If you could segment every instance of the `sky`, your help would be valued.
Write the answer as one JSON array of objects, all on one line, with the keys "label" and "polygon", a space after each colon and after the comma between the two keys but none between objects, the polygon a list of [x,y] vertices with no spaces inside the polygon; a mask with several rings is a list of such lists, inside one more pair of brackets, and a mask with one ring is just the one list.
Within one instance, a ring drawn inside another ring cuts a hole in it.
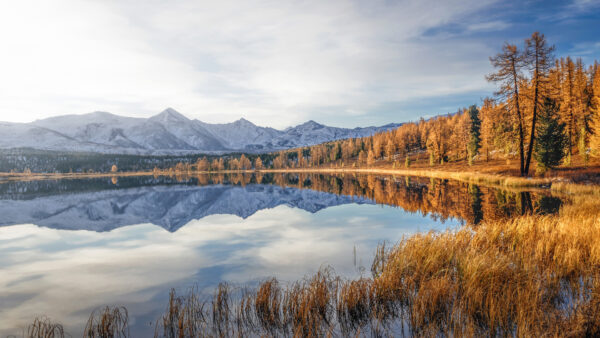
[{"label": "sky", "polygon": [[333,126],[354,127],[409,121],[455,111],[462,107],[481,103],[482,98],[493,94],[495,86],[485,81],[485,75],[492,72],[488,57],[498,53],[505,41],[520,45],[534,31],[541,31],[557,49],[556,56],[580,57],[588,64],[600,57],[600,0],[530,1],[464,0],[339,1],[231,0],[208,1],[192,0],[106,0],[100,1],[72,0],[2,1],[0,10],[0,121],[27,122],[51,116],[106,111],[124,116],[150,117],[170,106],[188,117],[211,123],[231,122],[243,117],[258,125],[284,128],[310,119]]}]

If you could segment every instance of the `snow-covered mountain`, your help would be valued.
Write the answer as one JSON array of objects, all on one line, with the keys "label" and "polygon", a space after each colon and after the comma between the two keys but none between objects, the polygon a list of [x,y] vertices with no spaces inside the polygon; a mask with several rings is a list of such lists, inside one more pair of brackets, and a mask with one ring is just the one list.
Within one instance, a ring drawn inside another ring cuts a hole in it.
[{"label": "snow-covered mountain", "polygon": [[285,205],[314,213],[325,208],[349,203],[374,204],[374,202],[364,198],[339,195],[324,192],[271,185],[252,184],[244,187],[229,185],[192,186],[188,185],[168,186],[146,186],[124,189],[50,195],[45,195],[29,199],[0,199],[0,226],[32,223],[43,227],[71,230],[109,231],[123,226],[147,223],[152,223],[173,232],[193,220],[216,214],[230,214],[245,218],[250,216],[260,210]]},{"label": "snow-covered mountain", "polygon": [[257,126],[244,119],[224,124],[210,124],[195,119],[191,120],[173,109],[169,108],[159,114],[149,118],[140,118],[124,117],[104,112],[97,112],[81,115],[67,115],[49,118],[28,123],[0,123],[0,148],[28,148],[63,151],[80,151],[106,153],[141,154],[173,154],[205,152],[210,153],[218,153],[232,151],[250,151],[254,152],[269,151],[305,146],[346,138],[369,136],[377,132],[396,128],[400,124],[389,124],[384,126],[348,129],[325,126],[312,121],[283,130]]}]

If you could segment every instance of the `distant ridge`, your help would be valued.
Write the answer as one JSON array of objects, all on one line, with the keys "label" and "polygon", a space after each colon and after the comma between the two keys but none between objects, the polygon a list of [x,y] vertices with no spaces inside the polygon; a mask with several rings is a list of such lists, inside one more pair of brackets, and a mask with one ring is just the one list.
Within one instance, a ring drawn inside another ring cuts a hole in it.
[{"label": "distant ridge", "polygon": [[222,124],[209,124],[196,119],[192,120],[170,107],[160,113],[149,118],[124,117],[106,112],[96,112],[80,115],[65,115],[39,120],[29,123],[18,123],[0,122],[0,149],[27,148],[62,151],[107,153],[118,154],[155,154],[220,153],[240,151],[251,152],[266,152],[312,145],[335,140],[369,136],[375,133],[396,128],[401,124],[390,124],[378,127],[370,127],[349,129],[326,126],[311,120],[302,124],[282,130],[257,126],[251,122],[242,118],[234,122]]}]

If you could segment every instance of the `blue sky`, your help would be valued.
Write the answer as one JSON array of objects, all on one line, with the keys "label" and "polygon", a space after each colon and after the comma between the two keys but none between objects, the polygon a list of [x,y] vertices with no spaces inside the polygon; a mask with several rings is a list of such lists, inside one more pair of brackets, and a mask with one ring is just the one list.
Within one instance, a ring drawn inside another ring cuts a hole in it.
[{"label": "blue sky", "polygon": [[230,122],[243,117],[259,125],[283,128],[311,119],[330,125],[350,127],[407,121],[453,111],[472,104],[493,93],[494,87],[483,79],[491,70],[488,57],[498,52],[505,41],[519,44],[534,31],[541,31],[557,48],[556,56],[582,57],[587,64],[600,57],[600,0],[546,1],[449,0],[359,1],[283,1],[261,0],[211,2],[187,0],[169,1],[125,1],[25,0],[0,4],[0,40],[6,53],[0,54],[0,121],[24,122],[55,115],[107,111],[121,115],[147,117],[171,106],[188,117],[210,122]]}]

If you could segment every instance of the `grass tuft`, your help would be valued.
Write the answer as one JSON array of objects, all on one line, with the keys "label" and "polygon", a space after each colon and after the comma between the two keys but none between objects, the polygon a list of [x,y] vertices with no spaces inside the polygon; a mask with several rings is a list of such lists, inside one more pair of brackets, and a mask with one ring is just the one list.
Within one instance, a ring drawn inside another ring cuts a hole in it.
[{"label": "grass tuft", "polygon": [[93,338],[122,338],[129,337],[128,316],[128,310],[124,307],[108,307],[92,312],[84,330],[84,337]]},{"label": "grass tuft", "polygon": [[27,327],[27,332],[26,337],[31,338],[65,338],[65,333],[62,324],[52,322],[49,318],[45,317],[39,317],[35,318],[33,323]]}]

